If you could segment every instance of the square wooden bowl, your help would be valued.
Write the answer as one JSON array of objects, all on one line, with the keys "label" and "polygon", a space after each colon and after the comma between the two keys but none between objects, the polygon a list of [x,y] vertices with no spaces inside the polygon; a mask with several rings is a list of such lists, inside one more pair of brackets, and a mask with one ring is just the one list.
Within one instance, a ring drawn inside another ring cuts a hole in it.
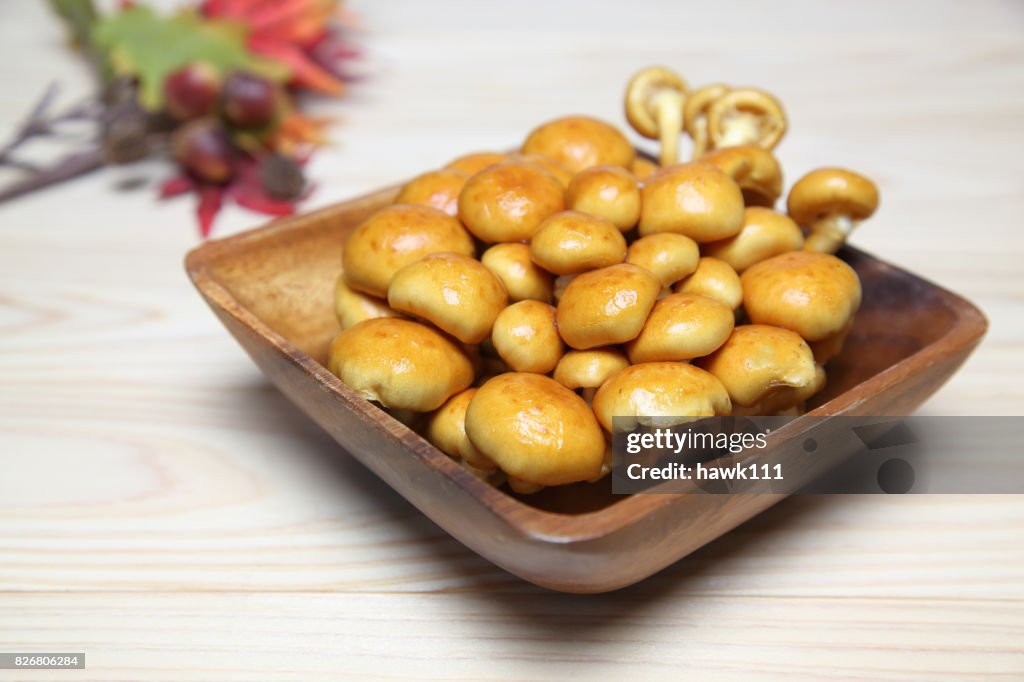
[{"label": "square wooden bowl", "polygon": [[[458,540],[499,566],[535,584],[566,592],[604,592],[637,583],[778,502],[783,495],[666,494],[612,495],[608,481],[547,490],[535,496],[518,498],[475,478],[417,434],[346,387],[325,368],[327,345],[339,330],[333,310],[333,285],[340,268],[340,250],[346,234],[374,211],[392,201],[398,189],[390,188],[306,215],[278,220],[260,229],[204,244],[187,255],[186,271],[213,311],[271,381],[349,452]],[[864,302],[842,354],[828,365],[828,388],[812,404],[812,415],[888,416],[909,414],[951,376],[978,343],[988,325],[980,311],[961,297],[855,249],[846,248],[839,254],[856,269],[863,283]]]}]

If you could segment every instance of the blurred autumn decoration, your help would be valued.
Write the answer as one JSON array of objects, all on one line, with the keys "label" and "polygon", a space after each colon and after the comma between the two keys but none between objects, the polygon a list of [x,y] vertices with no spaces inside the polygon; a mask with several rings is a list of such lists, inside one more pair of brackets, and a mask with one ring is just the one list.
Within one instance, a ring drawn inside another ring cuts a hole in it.
[{"label": "blurred autumn decoration", "polygon": [[[122,164],[156,156],[172,159],[176,170],[160,187],[161,198],[195,194],[200,235],[209,236],[217,212],[227,201],[268,215],[290,214],[311,189],[302,168],[313,149],[323,143],[326,122],[303,114],[300,107],[306,92],[335,97],[345,93],[346,66],[358,53],[345,39],[353,24],[338,0],[206,0],[167,16],[136,2],[122,2],[116,11],[101,15],[90,0],[49,0],[67,26],[74,46],[88,58],[98,82],[95,95],[65,110],[52,113],[57,88],[50,86],[11,141],[0,147],[0,165],[20,170],[23,176],[0,190],[1,202],[111,164]],[[47,168],[36,166],[15,155],[31,139],[57,136],[68,126],[92,128],[88,143]]]}]

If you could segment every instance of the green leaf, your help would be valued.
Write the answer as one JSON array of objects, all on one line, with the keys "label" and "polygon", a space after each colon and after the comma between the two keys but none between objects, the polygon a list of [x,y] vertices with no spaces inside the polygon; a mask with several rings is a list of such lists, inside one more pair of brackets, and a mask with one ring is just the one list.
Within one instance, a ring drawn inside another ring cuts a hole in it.
[{"label": "green leaf", "polygon": [[93,29],[93,43],[107,53],[109,62],[117,75],[133,76],[139,80],[139,103],[150,111],[161,109],[164,103],[163,84],[168,74],[190,62],[201,61],[208,63],[224,76],[235,70],[246,70],[277,82],[284,82],[290,76],[288,67],[250,52],[245,45],[246,30],[243,25],[228,21],[205,19],[192,10],[169,16],[160,16],[146,6],[138,5],[101,18]]}]

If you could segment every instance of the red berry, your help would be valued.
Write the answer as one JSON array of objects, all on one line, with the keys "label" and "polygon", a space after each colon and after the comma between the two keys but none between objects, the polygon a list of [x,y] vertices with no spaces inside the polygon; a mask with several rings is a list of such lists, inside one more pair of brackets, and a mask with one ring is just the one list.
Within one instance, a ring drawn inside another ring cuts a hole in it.
[{"label": "red berry", "polygon": [[187,170],[200,179],[213,183],[225,183],[233,176],[232,158],[234,152],[229,139],[220,123],[211,119],[198,119],[182,126],[174,133],[172,144],[174,158]]},{"label": "red berry", "polygon": [[277,88],[273,83],[261,77],[249,73],[235,72],[226,81],[224,86],[223,105],[224,114],[228,121],[240,127],[258,127],[272,122],[278,112],[279,96]]},{"label": "red berry", "polygon": [[221,80],[215,69],[205,62],[193,62],[178,69],[167,76],[164,82],[164,92],[167,110],[174,117],[180,120],[185,120],[205,115],[214,110],[221,88]]}]

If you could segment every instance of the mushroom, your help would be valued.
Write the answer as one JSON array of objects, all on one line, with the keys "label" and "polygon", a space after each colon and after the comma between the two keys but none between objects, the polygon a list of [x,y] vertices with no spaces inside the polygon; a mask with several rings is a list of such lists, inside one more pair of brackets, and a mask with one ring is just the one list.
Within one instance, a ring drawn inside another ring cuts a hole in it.
[{"label": "mushroom", "polygon": [[635,150],[626,137],[615,126],[587,116],[570,116],[545,123],[531,132],[524,143],[521,151],[525,154],[541,154],[562,163],[575,173],[591,166],[609,164],[630,168],[635,156]]},{"label": "mushroom", "polygon": [[697,268],[700,257],[699,248],[695,241],[685,235],[667,232],[648,235],[635,240],[628,248],[626,262],[648,270],[660,280],[663,286],[667,287],[694,272]]},{"label": "mushroom", "polygon": [[736,88],[715,99],[707,109],[707,123],[708,137],[711,148],[718,149],[725,147],[754,144],[770,150],[778,144],[787,129],[787,120],[780,102],[768,92],[755,88]]},{"label": "mushroom", "polygon": [[491,472],[497,469],[497,465],[474,447],[466,434],[465,419],[469,404],[478,389],[474,388],[467,388],[448,399],[437,411],[432,414],[427,422],[425,433],[428,440],[445,454],[462,460],[475,469],[485,472]]},{"label": "mushroom", "polygon": [[679,140],[683,127],[684,107],[688,90],[687,84],[679,75],[664,67],[649,67],[635,74],[628,84],[625,99],[625,114],[630,124],[637,133],[651,139],[659,139],[661,147],[660,162],[663,167],[679,162]]},{"label": "mushroom", "polygon": [[656,303],[639,335],[624,346],[630,361],[634,364],[667,361],[684,361],[710,354],[724,344],[732,332],[735,322],[733,310],[719,301],[699,294],[680,293],[669,295]]},{"label": "mushroom", "polygon": [[[654,362],[633,365],[612,376],[598,389],[593,402],[593,409],[601,426],[611,434],[616,426],[631,430],[636,424],[658,427],[667,427],[704,417],[730,415],[731,407],[729,396],[719,380],[711,374],[690,364],[675,362]],[[613,416],[621,419],[621,423],[613,424]]]},{"label": "mushroom", "polygon": [[697,89],[690,92],[686,100],[684,108],[684,123],[685,129],[694,142],[693,157],[695,159],[703,155],[709,147],[707,116],[708,109],[714,101],[729,92],[729,86],[722,84],[711,84]]},{"label": "mushroom", "polygon": [[525,154],[517,153],[509,156],[509,160],[531,163],[545,169],[559,179],[563,187],[567,187],[574,174],[566,165],[547,156],[540,154]]},{"label": "mushroom", "polygon": [[399,204],[410,204],[428,206],[441,210],[452,216],[456,216],[458,211],[458,196],[469,176],[461,171],[449,169],[441,169],[422,174],[418,176],[403,186],[395,200]]},{"label": "mushroom", "polygon": [[660,168],[657,164],[641,156],[637,156],[631,165],[630,169],[637,181],[642,182]]},{"label": "mushroom", "polygon": [[337,335],[330,344],[327,368],[350,388],[366,399],[376,401],[387,408],[425,412],[437,409],[451,396],[469,387],[473,380],[473,372],[470,360],[454,342],[439,332],[420,323],[398,318],[378,318],[360,322]]},{"label": "mushroom", "polygon": [[647,271],[634,265],[622,263],[578,275],[569,283],[558,302],[556,317],[558,329],[565,342],[574,349],[582,350],[625,342],[633,339],[639,334],[662,288],[657,278]]},{"label": "mushroom", "polygon": [[531,300],[524,300],[508,306],[499,314],[494,322],[491,339],[495,350],[513,371],[545,374],[554,370],[564,352],[564,345],[555,324],[555,308],[547,303]]},{"label": "mushroom", "polygon": [[551,274],[536,265],[531,259],[530,245],[521,243],[502,243],[492,246],[482,254],[481,263],[500,279],[507,289],[510,301],[530,300],[551,301],[553,292],[553,278]]},{"label": "mushroom", "polygon": [[796,332],[772,326],[753,324],[738,326],[723,346],[711,355],[698,361],[699,365],[717,377],[728,391],[736,415],[769,415],[787,411],[802,404],[825,385],[825,372],[816,362],[810,347]]},{"label": "mushroom", "polygon": [[706,244],[703,251],[706,255],[726,262],[737,272],[741,273],[754,264],[777,255],[802,249],[804,241],[803,234],[798,225],[787,216],[767,208],[751,207],[744,210],[744,224],[739,234],[728,239]]},{"label": "mushroom", "polygon": [[554,371],[553,378],[571,390],[582,390],[582,396],[586,402],[591,403],[596,390],[613,375],[629,366],[629,361],[622,351],[614,347],[604,347],[579,351],[575,350],[565,353],[559,361]]},{"label": "mushroom", "polygon": [[783,176],[781,167],[771,151],[757,145],[744,145],[713,150],[702,155],[699,161],[717,166],[728,174],[740,187],[746,207],[755,206],[773,207],[782,193]]},{"label": "mushroom", "polygon": [[700,294],[718,300],[734,311],[743,301],[743,288],[740,277],[732,267],[724,261],[713,257],[702,257],[699,261],[697,268],[690,276],[680,281],[674,288],[675,293],[685,293]]},{"label": "mushroom", "polygon": [[861,285],[856,272],[847,264],[833,255],[807,251],[795,251],[770,258],[748,268],[741,277],[744,307],[752,323],[782,327],[794,331],[811,344],[818,362],[823,364],[840,350],[841,341],[849,330],[854,316],[861,303]]},{"label": "mushroom", "polygon": [[480,171],[468,180],[459,196],[459,217],[473,235],[488,243],[528,241],[545,218],[564,209],[564,186],[554,175],[534,164],[520,161],[506,161]]},{"label": "mushroom", "polygon": [[532,260],[542,268],[557,275],[568,275],[621,263],[625,260],[627,249],[625,238],[615,225],[605,219],[575,211],[564,211],[552,215],[543,222],[531,239],[530,246]]},{"label": "mushroom", "polygon": [[576,174],[569,183],[566,196],[567,208],[606,219],[612,223],[622,232],[627,232],[636,226],[640,213],[640,190],[637,180],[632,173],[618,166],[604,165],[589,168]]},{"label": "mushroom", "polygon": [[804,245],[805,250],[833,254],[840,248],[855,227],[874,213],[879,203],[878,189],[871,180],[858,173],[840,168],[822,168],[810,172],[799,180],[791,189],[788,199],[788,211],[791,218],[811,232]]},{"label": "mushroom", "polygon": [[458,220],[437,209],[423,206],[397,204],[380,209],[353,230],[345,244],[342,255],[342,262],[346,283],[355,290],[380,298],[386,297],[391,278],[398,270],[430,253],[449,252],[470,256],[476,251],[473,240]]},{"label": "mushroom", "polygon": [[707,164],[692,162],[662,168],[646,180],[641,192],[642,208],[638,227],[640,236],[663,232],[673,232],[683,234],[699,242],[715,241],[733,236],[742,228],[744,203],[740,188],[733,179],[717,167]]},{"label": "mushroom", "polygon": [[334,298],[334,307],[337,319],[342,330],[346,329],[364,320],[388,317],[400,317],[400,314],[389,307],[386,301],[365,295],[350,288],[346,283],[343,274],[339,274],[336,282]]},{"label": "mushroom", "polygon": [[404,267],[395,274],[388,289],[388,303],[392,308],[427,320],[464,343],[475,344],[489,336],[495,319],[508,303],[507,293],[501,281],[476,259],[448,252],[429,255]]},{"label": "mushroom", "polygon": [[468,175],[473,175],[480,171],[502,162],[508,159],[508,155],[503,153],[491,152],[477,152],[464,155],[457,158],[446,164],[445,168],[465,173]]},{"label": "mushroom", "polygon": [[591,408],[572,391],[547,376],[529,373],[508,373],[493,378],[482,385],[470,402],[466,415],[465,427],[468,437],[477,450],[495,462],[509,477],[510,485],[522,492],[534,491],[544,486],[560,485],[594,479],[601,474],[606,448],[604,436]]}]

